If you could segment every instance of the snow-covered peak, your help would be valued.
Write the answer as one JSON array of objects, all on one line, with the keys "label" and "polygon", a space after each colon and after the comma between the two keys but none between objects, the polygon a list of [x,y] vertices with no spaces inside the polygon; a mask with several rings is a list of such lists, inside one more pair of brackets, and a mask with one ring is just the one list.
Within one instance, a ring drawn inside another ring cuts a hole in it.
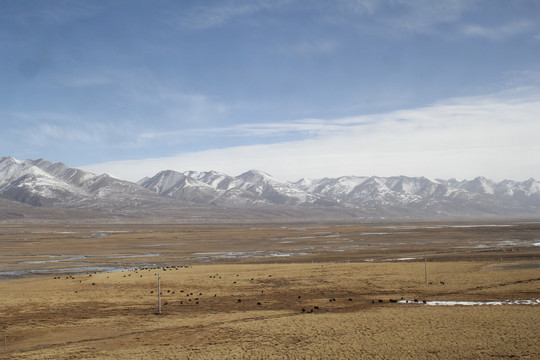
[{"label": "snow-covered peak", "polygon": [[21,161],[10,156],[8,156],[0,158],[0,167],[3,164],[11,163],[11,164],[15,163],[17,164],[21,162]]},{"label": "snow-covered peak", "polygon": [[166,192],[177,185],[180,182],[184,182],[187,178],[184,174],[171,170],[165,170],[160,172],[151,178],[150,178],[145,181],[140,181],[138,184],[158,194]]},{"label": "snow-covered peak", "polygon": [[270,182],[279,183],[279,181],[270,175],[262,171],[256,170],[250,170],[236,177],[237,179],[241,179],[241,180],[253,183],[264,182]]},{"label": "snow-covered peak", "polygon": [[485,177],[480,176],[470,181],[466,181],[460,184],[460,188],[473,192],[481,194],[487,194],[491,195],[494,194],[495,183],[492,181],[485,178]]},{"label": "snow-covered peak", "polygon": [[16,160],[10,157],[5,157],[0,162],[0,185],[8,183],[13,181],[24,176],[45,177],[52,177],[43,170],[38,167],[33,165],[31,161],[26,161]]},{"label": "snow-covered peak", "polygon": [[312,188],[318,184],[321,180],[317,180],[306,178],[302,178],[295,182],[291,182],[290,184],[295,187],[305,191],[311,191]]},{"label": "snow-covered peak", "polygon": [[433,180],[423,177],[378,177],[344,176],[336,178],[302,179],[296,182],[282,182],[262,171],[250,170],[236,177],[214,171],[187,171],[182,173],[172,170],[166,170],[135,184],[105,175],[97,175],[73,168],[61,163],[54,163],[43,159],[33,160],[17,160],[11,157],[2,157],[0,161],[0,197],[33,205],[74,207],[81,206],[108,206],[112,210],[118,201],[118,208],[135,209],[140,203],[155,204],[165,203],[168,207],[176,201],[215,206],[262,206],[325,207],[355,209],[377,212],[395,211],[399,214],[413,214],[452,213],[461,216],[468,213],[478,215],[485,209],[490,214],[497,212],[507,214],[540,214],[540,183],[532,178],[521,182],[507,180],[497,183],[480,176],[472,180]]}]

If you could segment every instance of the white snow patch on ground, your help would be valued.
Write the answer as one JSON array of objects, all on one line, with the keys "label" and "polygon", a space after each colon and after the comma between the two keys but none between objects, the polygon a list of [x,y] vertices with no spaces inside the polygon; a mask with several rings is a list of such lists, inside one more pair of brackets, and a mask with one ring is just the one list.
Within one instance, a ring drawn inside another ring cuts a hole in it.
[{"label": "white snow patch on ground", "polygon": [[421,302],[416,302],[413,300],[400,300],[399,303],[422,304],[432,306],[470,306],[493,305],[540,305],[540,299],[525,300],[519,299],[521,300],[492,301],[440,301],[440,300]]}]

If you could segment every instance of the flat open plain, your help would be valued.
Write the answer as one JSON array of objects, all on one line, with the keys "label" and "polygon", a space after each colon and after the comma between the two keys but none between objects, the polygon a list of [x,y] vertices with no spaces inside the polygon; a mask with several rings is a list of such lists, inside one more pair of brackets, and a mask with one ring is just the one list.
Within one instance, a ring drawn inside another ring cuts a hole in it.
[{"label": "flat open plain", "polygon": [[[0,358],[11,359],[210,359],[310,359],[414,358],[445,359],[540,358],[540,222],[509,222],[473,223],[221,224],[207,225],[153,224],[4,224],[0,229],[0,326],[5,327],[5,343],[0,341]],[[160,278],[162,314],[158,316],[158,274]],[[452,306],[433,305],[436,300],[459,302]],[[465,301],[500,305],[462,305]]]}]

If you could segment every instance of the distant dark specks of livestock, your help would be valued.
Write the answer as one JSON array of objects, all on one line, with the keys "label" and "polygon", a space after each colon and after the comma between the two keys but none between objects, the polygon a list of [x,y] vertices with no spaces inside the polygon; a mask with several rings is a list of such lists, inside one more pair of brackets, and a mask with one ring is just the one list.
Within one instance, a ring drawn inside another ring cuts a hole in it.
[{"label": "distant dark specks of livestock", "polygon": [[237,299],[236,303],[237,301],[237,303],[241,303],[241,299]]},{"label": "distant dark specks of livestock", "polygon": [[257,306],[261,306],[261,302],[257,302]]}]

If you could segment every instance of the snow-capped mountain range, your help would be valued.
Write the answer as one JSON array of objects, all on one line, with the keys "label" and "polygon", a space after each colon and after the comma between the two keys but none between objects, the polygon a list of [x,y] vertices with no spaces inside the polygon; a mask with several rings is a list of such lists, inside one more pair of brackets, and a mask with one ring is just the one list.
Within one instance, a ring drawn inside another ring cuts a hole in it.
[{"label": "snow-capped mountain range", "polygon": [[508,180],[495,182],[479,176],[471,181],[443,180],[434,180],[423,177],[369,177],[351,176],[317,179],[302,179],[296,182],[282,182],[261,171],[251,170],[238,176],[232,176],[214,171],[202,172],[190,171],[180,172],[167,170],[134,183],[118,179],[105,174],[97,175],[45,160],[18,160],[4,156],[0,161],[0,200],[18,202],[44,208],[89,209],[107,213],[128,214],[145,213],[150,214],[155,210],[166,208],[170,210],[191,208],[204,209],[254,209],[269,208],[286,210],[299,209],[304,216],[310,210],[329,210],[333,214],[340,213],[355,217],[427,218],[462,217],[540,217],[540,182],[531,179],[521,182]]}]

